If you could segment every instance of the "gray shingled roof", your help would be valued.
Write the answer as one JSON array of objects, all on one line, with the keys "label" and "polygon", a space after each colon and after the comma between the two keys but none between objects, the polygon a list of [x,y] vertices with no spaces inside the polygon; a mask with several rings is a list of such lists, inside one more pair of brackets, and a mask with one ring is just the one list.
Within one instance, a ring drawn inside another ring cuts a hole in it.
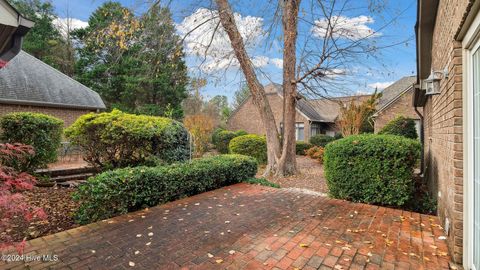
[{"label": "gray shingled roof", "polygon": [[21,51],[16,57],[12,59],[6,67],[0,70],[0,103],[24,104],[53,107],[75,108],[98,109],[105,109],[105,105],[99,95],[94,91],[36,58],[23,51]]},{"label": "gray shingled roof", "polygon": [[385,88],[382,92],[382,95],[377,106],[377,111],[381,111],[382,110],[398,97],[412,86],[416,81],[416,76],[406,76],[395,82],[389,86]]},{"label": "gray shingled roof", "polygon": [[[358,96],[352,96],[331,98],[313,99],[307,99],[303,97],[297,101],[297,109],[306,116],[309,120],[313,121],[334,123],[340,114],[341,104],[349,102],[352,100],[356,102],[361,102],[370,97],[370,95],[360,95]],[[272,83],[264,87],[267,94],[276,93],[283,97],[283,89],[281,85]]]}]

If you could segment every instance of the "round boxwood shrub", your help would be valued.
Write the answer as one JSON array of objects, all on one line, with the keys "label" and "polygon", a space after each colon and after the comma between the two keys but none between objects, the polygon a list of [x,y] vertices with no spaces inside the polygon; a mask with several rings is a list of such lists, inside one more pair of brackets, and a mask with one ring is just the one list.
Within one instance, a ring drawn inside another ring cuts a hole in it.
[{"label": "round boxwood shrub", "polygon": [[417,139],[418,137],[415,121],[411,118],[408,118],[403,116],[399,116],[388,123],[380,130],[379,134],[385,134],[402,136],[408,138],[413,139]]},{"label": "round boxwood shrub", "polygon": [[140,165],[155,165],[161,163],[170,163],[189,159],[190,153],[190,147],[188,131],[182,124],[174,120],[162,117],[128,114],[115,109],[111,112],[99,113],[92,113],[81,116],[74,124],[65,130],[66,137],[74,144],[79,146],[83,151],[84,159],[91,164],[103,168],[115,168]]},{"label": "round boxwood shrub", "polygon": [[296,154],[299,155],[306,155],[306,150],[310,149],[313,145],[309,143],[301,141],[297,141],[296,144]]},{"label": "round boxwood shrub", "polygon": [[187,162],[155,167],[147,167],[123,168],[104,172],[94,177],[89,178],[86,183],[82,184],[74,194],[74,199],[82,203],[75,214],[76,220],[82,224],[88,223],[133,211],[146,207],[153,206],[187,196],[196,194],[246,180],[254,176],[257,171],[257,164],[254,158],[238,155],[222,155],[212,157],[197,159]]},{"label": "round boxwood shrub", "polygon": [[216,128],[212,133],[211,140],[212,144],[216,146],[218,144],[219,138],[219,134],[226,129],[222,128]]},{"label": "round boxwood shrub", "polygon": [[420,152],[420,143],[415,140],[393,135],[369,135],[354,135],[328,144],[325,149],[324,158],[325,174],[330,195],[335,198],[375,204],[401,206],[412,196],[414,186],[413,171]]},{"label": "round boxwood shrub", "polygon": [[63,126],[63,121],[54,117],[38,113],[21,112],[17,113],[11,113],[4,116],[0,119],[0,124],[1,130],[0,141],[7,143],[20,143],[33,146],[36,153],[20,164],[8,164],[21,171],[33,172],[37,169],[46,167],[50,163],[57,161],[58,150],[61,145]]},{"label": "round boxwood shrub", "polygon": [[249,134],[246,131],[242,130],[234,131],[222,130],[221,132],[220,130],[216,136],[216,142],[215,146],[217,150],[218,151],[223,154],[225,154],[229,152],[229,144],[232,139],[236,137],[245,135]]},{"label": "round boxwood shrub", "polygon": [[313,136],[310,138],[310,143],[313,145],[317,146],[324,147],[329,143],[333,141],[337,140],[337,138],[329,136],[322,134],[318,134]]},{"label": "round boxwood shrub", "polygon": [[266,137],[253,134],[248,134],[250,135],[245,135],[236,137],[231,140],[229,144],[229,149],[230,153],[235,154],[239,154],[248,156],[253,157],[257,160],[258,163],[263,164],[267,163],[267,152]]}]

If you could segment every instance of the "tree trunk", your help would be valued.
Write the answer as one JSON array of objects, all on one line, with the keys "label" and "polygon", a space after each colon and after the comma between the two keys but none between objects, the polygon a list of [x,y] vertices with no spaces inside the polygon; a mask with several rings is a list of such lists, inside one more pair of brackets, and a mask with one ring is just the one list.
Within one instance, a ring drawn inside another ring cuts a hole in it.
[{"label": "tree trunk", "polygon": [[277,165],[280,156],[280,144],[278,131],[276,125],[274,116],[264,90],[263,86],[258,80],[252,63],[247,53],[241,36],[236,25],[231,8],[227,0],[216,0],[221,24],[228,35],[229,38],[236,57],[245,76],[249,88],[251,92],[253,102],[258,110],[266,131],[267,151],[268,163],[265,172],[265,176],[278,170]]},{"label": "tree trunk", "polygon": [[279,160],[277,173],[277,176],[282,176],[295,174],[297,172],[296,155],[296,142],[295,129],[296,107],[297,96],[296,85],[296,51],[297,29],[299,7],[301,0],[282,0],[283,14],[282,20],[284,39],[283,64],[283,90],[284,102],[283,106],[284,132],[282,154]]}]

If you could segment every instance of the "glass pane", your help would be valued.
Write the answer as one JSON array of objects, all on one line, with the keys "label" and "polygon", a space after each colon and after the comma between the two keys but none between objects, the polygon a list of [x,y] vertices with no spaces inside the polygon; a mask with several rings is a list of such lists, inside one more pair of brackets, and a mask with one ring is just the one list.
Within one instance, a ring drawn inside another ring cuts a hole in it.
[{"label": "glass pane", "polygon": [[480,269],[480,53],[477,49],[473,56],[473,91],[474,96],[473,105],[473,117],[474,155],[473,199],[473,263],[476,269]]}]

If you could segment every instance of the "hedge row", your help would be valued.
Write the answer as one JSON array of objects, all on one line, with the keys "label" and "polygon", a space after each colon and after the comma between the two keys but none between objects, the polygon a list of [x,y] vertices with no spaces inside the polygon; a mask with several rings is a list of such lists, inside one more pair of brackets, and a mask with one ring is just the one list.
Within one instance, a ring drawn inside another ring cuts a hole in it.
[{"label": "hedge row", "polygon": [[375,204],[401,206],[411,198],[414,187],[413,172],[416,162],[420,155],[420,144],[417,140],[391,135],[376,135],[371,134],[350,136],[328,144],[325,149],[324,158],[325,174],[330,195],[336,198]]},{"label": "hedge row", "polygon": [[183,197],[192,195],[242,181],[254,176],[257,170],[257,163],[253,158],[239,155],[223,155],[213,157],[194,160],[190,162],[154,167],[140,167],[119,169],[105,172],[91,178],[74,193],[74,199],[82,203],[75,215],[78,222],[84,224],[126,213],[146,207],[157,205]]},{"label": "hedge row", "polygon": [[313,145],[317,146],[324,147],[329,143],[338,139],[337,137],[332,137],[327,135],[321,134],[317,134],[319,135],[315,135],[310,138],[310,143]]},{"label": "hedge row", "polygon": [[57,161],[57,152],[60,147],[61,143],[63,125],[63,121],[54,117],[38,113],[22,112],[17,113],[11,113],[4,116],[0,119],[0,127],[2,131],[0,136],[0,140],[5,143],[20,143],[33,146],[35,154],[24,161],[13,164],[6,164],[15,168],[19,171],[25,171],[33,173],[36,169],[45,167],[50,163]]},{"label": "hedge row", "polygon": [[310,143],[305,142],[301,141],[297,141],[296,144],[296,154],[299,155],[306,155],[306,150],[307,150],[314,146]]}]

